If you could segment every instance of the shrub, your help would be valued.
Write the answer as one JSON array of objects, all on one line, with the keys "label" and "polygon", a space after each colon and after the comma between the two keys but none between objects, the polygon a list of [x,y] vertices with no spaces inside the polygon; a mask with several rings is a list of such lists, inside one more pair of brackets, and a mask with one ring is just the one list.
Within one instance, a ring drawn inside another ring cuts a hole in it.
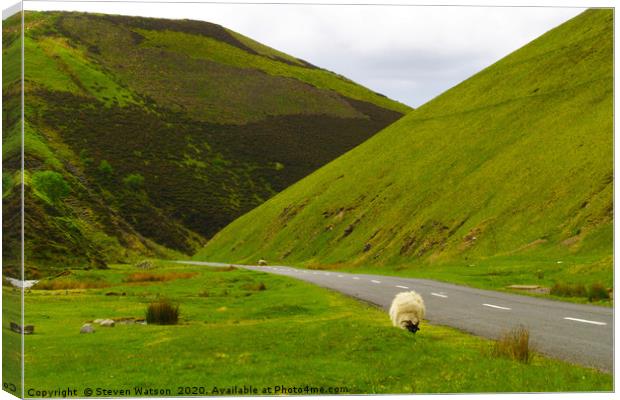
[{"label": "shrub", "polygon": [[492,354],[497,357],[507,357],[527,364],[531,358],[531,352],[529,344],[529,339],[530,335],[528,329],[522,326],[519,326],[503,334],[494,344]]},{"label": "shrub", "polygon": [[597,282],[592,284],[588,289],[587,297],[589,301],[594,301],[606,299],[610,299],[609,293],[605,286],[601,283]]},{"label": "shrub", "polygon": [[558,296],[567,297],[586,297],[587,293],[586,288],[583,284],[574,284],[574,285],[563,283],[558,282],[553,285],[550,290],[550,294]]},{"label": "shrub", "polygon": [[110,163],[106,160],[102,160],[99,165],[98,167],[98,171],[102,178],[107,179],[109,179],[112,175],[114,171]]},{"label": "shrub", "polygon": [[538,271],[537,269],[536,275],[539,280],[544,279],[544,271],[540,269]]},{"label": "shrub", "polygon": [[139,190],[143,187],[144,181],[144,177],[140,174],[135,173],[137,174],[132,174],[128,175],[123,179],[123,183],[130,189],[135,190]]},{"label": "shrub", "polygon": [[11,190],[13,186],[13,179],[11,175],[3,172],[2,175],[2,190],[3,196],[11,191]]},{"label": "shrub", "polygon": [[166,300],[161,300],[149,304],[146,311],[146,321],[150,324],[169,325],[178,324],[179,309],[179,305],[174,305],[170,302]]},{"label": "shrub", "polygon": [[180,272],[171,272],[158,274],[145,272],[137,272],[128,275],[124,280],[126,282],[161,282],[173,280],[178,279],[185,279],[190,278],[198,274],[191,272],[186,273]]},{"label": "shrub", "polygon": [[83,163],[87,166],[91,166],[94,161],[93,158],[88,155],[88,151],[86,149],[82,149],[79,154],[79,156]]},{"label": "shrub", "polygon": [[46,197],[50,202],[55,203],[68,195],[70,190],[69,186],[61,174],[53,171],[41,171],[33,174],[32,181],[35,189]]}]

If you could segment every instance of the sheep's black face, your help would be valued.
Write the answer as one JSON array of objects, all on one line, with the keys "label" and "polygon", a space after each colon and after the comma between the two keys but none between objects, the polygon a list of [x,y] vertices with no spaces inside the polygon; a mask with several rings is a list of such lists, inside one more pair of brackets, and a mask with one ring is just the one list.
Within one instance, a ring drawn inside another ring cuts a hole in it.
[{"label": "sheep's black face", "polygon": [[414,325],[411,321],[406,321],[405,326],[405,328],[409,331],[414,334],[419,330],[419,323],[415,323]]}]

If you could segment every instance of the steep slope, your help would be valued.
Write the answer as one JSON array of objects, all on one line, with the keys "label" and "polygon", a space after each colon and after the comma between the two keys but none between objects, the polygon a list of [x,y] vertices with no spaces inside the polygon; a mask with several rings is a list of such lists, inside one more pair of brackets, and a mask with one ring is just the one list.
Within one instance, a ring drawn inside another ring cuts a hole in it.
[{"label": "steep slope", "polygon": [[[407,106],[391,100],[338,75],[268,47],[218,25],[205,22],[140,18],[98,14],[51,12],[28,12],[25,16],[25,154],[27,265],[46,269],[85,265],[100,266],[139,254],[166,255],[168,249],[191,254],[219,229],[296,181],[365,140],[409,111]],[[19,90],[20,81],[19,54],[21,45],[19,15],[3,22],[3,55],[12,62],[3,63],[3,161],[3,203],[6,211],[19,210],[20,153]],[[11,234],[4,243],[9,259],[16,260],[20,243]]]},{"label": "steep slope", "polygon": [[592,9],[553,30],[424,105],[365,142],[229,225],[212,239],[196,258],[207,260],[253,262],[261,256],[272,262],[354,266],[399,266],[400,270],[419,265],[465,265],[494,256],[546,260],[546,268],[558,268],[555,257],[581,257],[586,263],[568,272],[578,277],[601,276],[611,283],[613,214],[613,11]]}]

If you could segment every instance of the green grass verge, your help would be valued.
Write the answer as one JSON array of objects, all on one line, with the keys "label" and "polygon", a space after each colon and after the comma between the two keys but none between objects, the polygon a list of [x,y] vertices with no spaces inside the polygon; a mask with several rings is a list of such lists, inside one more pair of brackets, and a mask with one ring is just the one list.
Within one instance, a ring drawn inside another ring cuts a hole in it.
[{"label": "green grass verge", "polygon": [[[350,393],[420,393],[540,391],[586,391],[611,390],[613,376],[536,355],[528,365],[491,355],[492,342],[465,334],[453,329],[425,324],[416,336],[392,327],[385,312],[334,292],[288,278],[244,270],[226,270],[158,263],[156,268],[145,272],[156,274],[195,273],[192,277],[153,283],[126,283],[128,274],[138,272],[133,266],[114,266],[110,271],[74,271],[72,275],[57,279],[110,285],[100,289],[50,290],[31,290],[26,297],[26,323],[36,325],[36,335],[26,336],[26,388],[43,389],[65,385],[78,388],[78,394],[88,387],[121,388],[147,387],[171,389],[171,394],[176,395],[178,386],[205,386],[210,393],[213,387],[252,385],[260,388],[273,385],[343,387]],[[113,328],[97,327],[94,334],[79,334],[82,323],[99,318],[143,317],[148,303],[163,296],[180,305],[180,324],[172,326],[117,325]],[[5,339],[15,334],[8,331],[5,320]],[[11,292],[4,290],[5,300]],[[110,292],[126,295],[104,295]]]}]

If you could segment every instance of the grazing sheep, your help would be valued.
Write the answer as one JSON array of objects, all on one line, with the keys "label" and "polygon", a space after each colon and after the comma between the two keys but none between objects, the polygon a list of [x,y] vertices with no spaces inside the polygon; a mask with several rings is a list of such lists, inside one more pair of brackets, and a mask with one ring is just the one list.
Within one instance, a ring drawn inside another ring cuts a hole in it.
[{"label": "grazing sheep", "polygon": [[261,260],[258,260],[258,265],[261,266],[265,266],[267,265],[267,261],[263,259],[259,259]]},{"label": "grazing sheep", "polygon": [[425,306],[422,297],[414,291],[402,292],[396,295],[391,305],[389,312],[393,325],[402,329],[406,329],[415,334],[419,329],[419,324],[424,317],[425,313]]}]

